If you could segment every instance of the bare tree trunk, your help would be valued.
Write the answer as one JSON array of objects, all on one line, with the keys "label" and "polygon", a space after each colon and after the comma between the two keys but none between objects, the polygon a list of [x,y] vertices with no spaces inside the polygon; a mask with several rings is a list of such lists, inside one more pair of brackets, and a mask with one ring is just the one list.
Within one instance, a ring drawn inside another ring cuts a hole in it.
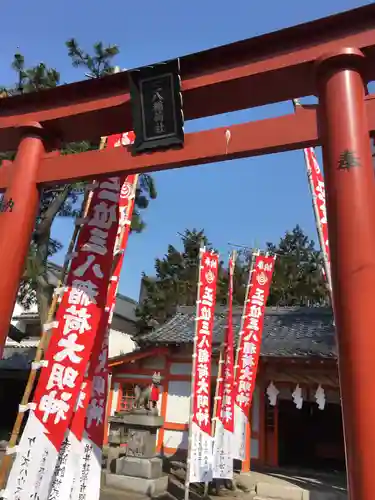
[{"label": "bare tree trunk", "polygon": [[47,322],[49,309],[51,300],[51,288],[43,277],[38,277],[36,288],[37,303],[40,322],[42,327]]},{"label": "bare tree trunk", "polygon": [[43,215],[42,221],[38,225],[35,232],[35,239],[37,247],[36,259],[37,261],[37,267],[41,270],[41,274],[37,278],[36,289],[36,293],[39,316],[42,328],[47,321],[49,309],[53,291],[48,281],[48,274],[47,263],[49,252],[49,243],[51,235],[51,230],[54,219],[66,200],[71,186],[67,185],[57,196]]}]

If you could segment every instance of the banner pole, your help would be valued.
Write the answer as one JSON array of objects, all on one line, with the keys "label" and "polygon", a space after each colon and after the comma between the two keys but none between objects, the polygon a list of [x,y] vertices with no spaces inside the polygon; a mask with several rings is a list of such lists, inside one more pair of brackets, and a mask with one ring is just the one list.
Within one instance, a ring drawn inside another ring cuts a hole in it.
[{"label": "banner pole", "polygon": [[325,250],[325,242],[320,220],[319,211],[317,203],[317,199],[316,195],[314,191],[314,187],[310,170],[307,160],[306,155],[306,151],[304,150],[305,161],[306,165],[307,176],[310,190],[312,198],[312,202],[314,214],[318,235],[319,240],[323,257],[324,266],[327,279],[327,286],[332,300],[332,288],[331,271],[330,264],[328,261],[327,254]]},{"label": "banner pole", "polygon": [[260,253],[259,249],[254,249],[252,253],[250,266],[249,267],[249,274],[248,281],[246,289],[242,316],[241,319],[241,324],[239,332],[239,336],[237,344],[234,371],[234,382],[236,385],[236,380],[238,364],[239,359],[240,343],[240,338],[242,335],[242,331],[244,322],[244,318],[246,313],[246,304],[249,298],[250,289],[252,285],[251,284],[251,278],[254,268],[256,258]]},{"label": "banner pole", "polygon": [[[93,382],[94,378],[104,380],[103,395],[108,393],[109,381],[107,364],[108,356],[108,340],[120,275],[124,260],[135,202],[138,175],[130,175],[122,185],[119,203],[119,232],[113,253],[112,276],[108,287],[105,312],[107,316],[105,330],[98,329],[97,336],[91,355],[89,370],[82,385],[84,392],[88,394],[77,411],[70,425],[70,440],[81,442],[81,449],[78,453],[70,449],[63,474],[56,476],[55,487],[61,480],[60,497],[70,493],[70,500],[77,500],[80,495],[80,490],[82,483],[86,485],[86,496],[92,500],[99,499],[100,491],[100,458],[102,451],[106,421],[104,417],[97,425],[90,421],[90,407],[96,402],[97,392]],[[85,457],[83,450],[88,445],[91,449],[90,454]],[[79,461],[79,468],[74,471],[74,463],[77,457]],[[107,400],[105,396],[102,407],[107,408]],[[126,194],[130,184],[132,185],[130,193]],[[110,147],[110,137],[106,147]]]},{"label": "banner pole", "polygon": [[[239,334],[237,342],[237,347],[235,356],[234,373],[234,397],[236,398],[238,388],[237,387],[237,372],[239,368],[239,361],[241,346],[241,338],[244,334],[243,328],[244,328],[246,312],[247,310],[247,302],[249,301],[251,286],[252,288],[252,276],[257,256],[261,255],[260,254],[260,250],[255,248],[254,248],[252,252],[251,260],[249,268],[249,275],[246,290],[240,327]],[[236,400],[235,398],[234,413],[234,435],[233,440],[236,448],[238,448],[235,435],[236,425]]]},{"label": "banner pole", "polygon": [[[87,372],[91,353],[95,343],[95,334],[105,321],[104,312],[108,287],[111,277],[113,252],[118,233],[118,223],[119,213],[117,201],[125,175],[107,178],[93,184],[92,199],[89,212],[85,219],[77,221],[81,228],[72,256],[64,292],[59,303],[48,348],[45,353],[45,362],[39,376],[26,425],[21,437],[17,454],[8,478],[6,494],[11,497],[16,494],[24,500],[35,493],[43,500],[49,499],[51,482],[54,478],[58,461],[63,452],[64,460],[69,450],[67,432],[72,417],[81,406],[83,397],[87,397],[89,389],[83,395],[82,382]],[[100,396],[91,409],[90,423],[98,424],[104,412],[101,394],[101,378],[98,390]],[[63,473],[63,467],[58,472],[60,477]],[[22,479],[22,491],[19,495],[21,481]],[[54,488],[54,494],[61,490]],[[28,458],[26,465],[24,457]]]},{"label": "banner pole", "polygon": [[[218,400],[222,396],[219,396],[219,392],[220,384],[222,376],[222,367],[224,363],[224,358],[225,342],[222,342],[220,348],[220,352],[218,366],[218,373],[216,382],[214,402],[213,412],[213,416],[211,426],[211,436],[214,437],[216,424],[216,418],[217,418],[216,414],[217,410]],[[209,482],[205,482],[204,491],[204,497],[208,496]]]},{"label": "banner pole", "polygon": [[[221,387],[224,388],[223,367],[225,363],[225,357],[228,345],[228,316],[231,312],[230,301],[233,301],[233,283],[234,275],[232,278],[232,271],[231,267],[233,264],[233,274],[237,253],[234,249],[229,255],[228,278],[228,299],[227,322],[224,333],[223,340],[220,347],[220,352],[218,364],[218,371],[216,383],[213,413],[211,428],[211,434],[214,440],[217,425],[217,421],[220,417],[219,415],[222,410],[223,401],[222,401],[218,412],[218,403],[223,397],[220,393],[225,391],[220,391]],[[209,483],[206,481],[204,492],[205,497],[208,493]],[[234,361],[232,357],[232,364]],[[213,477],[214,482],[216,478]]]},{"label": "banner pole", "polygon": [[[19,410],[28,407],[30,397],[33,390],[38,369],[40,368],[43,356],[48,343],[49,331],[42,326],[42,330],[40,339],[37,348],[34,360],[32,363],[27,382],[19,407],[18,413],[13,427],[7,449],[13,449],[16,445],[24,419],[25,412]],[[52,322],[55,314],[59,299],[61,289],[64,285],[70,263],[70,258],[64,260],[64,264],[61,270],[60,277],[56,288],[55,288],[52,300],[47,317],[47,324]],[[0,491],[4,489],[6,484],[7,479],[13,461],[12,454],[5,454],[0,465]],[[72,235],[66,255],[71,256],[80,230],[80,226],[76,224]],[[87,215],[91,201],[91,191],[86,193],[82,205],[82,213],[76,218],[78,219]],[[107,137],[101,137],[100,149],[104,148]]]},{"label": "banner pole", "polygon": [[[193,350],[192,367],[191,387],[190,404],[189,427],[187,458],[187,462],[185,483],[185,487],[184,500],[189,500],[190,472],[190,456],[192,433],[193,409],[193,401],[194,403],[193,395],[195,384],[195,380],[196,358],[194,355],[196,351],[196,347],[198,334],[198,320],[195,323],[195,330]],[[199,309],[199,305],[200,289],[201,285],[200,280],[200,270],[202,263],[202,256],[205,251],[205,246],[201,246],[199,253],[198,278],[197,294],[196,313],[196,317],[198,317]]]},{"label": "banner pole", "polygon": [[[311,166],[309,165],[309,161],[307,153],[307,150],[310,149],[315,153],[314,148],[305,148],[303,151],[304,155],[306,170],[308,181],[310,191],[312,199],[312,203],[315,221],[318,234],[318,237],[323,257],[324,270],[326,275],[327,282],[327,286],[330,296],[332,304],[332,288],[331,269],[326,250],[325,240],[322,228],[318,205],[312,177]],[[301,106],[301,105],[298,99],[292,100],[294,108]]]}]

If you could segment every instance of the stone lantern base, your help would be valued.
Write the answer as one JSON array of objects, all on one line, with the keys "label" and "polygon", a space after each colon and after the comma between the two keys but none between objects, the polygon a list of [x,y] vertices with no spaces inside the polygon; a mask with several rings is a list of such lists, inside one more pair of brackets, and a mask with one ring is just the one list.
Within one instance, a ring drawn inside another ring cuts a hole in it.
[{"label": "stone lantern base", "polygon": [[156,455],[156,438],[157,430],[161,428],[164,422],[163,418],[147,410],[133,410],[129,412],[121,412],[110,418],[109,444],[106,480],[106,485],[113,488],[132,491],[145,494],[151,497],[161,494],[167,490],[168,482],[168,476],[163,474],[162,467],[162,459]]}]

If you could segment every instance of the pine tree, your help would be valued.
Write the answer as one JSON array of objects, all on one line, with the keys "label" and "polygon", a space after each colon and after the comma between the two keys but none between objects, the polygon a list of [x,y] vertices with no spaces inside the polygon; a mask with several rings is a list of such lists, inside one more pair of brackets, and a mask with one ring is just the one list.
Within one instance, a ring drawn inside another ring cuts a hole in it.
[{"label": "pine tree", "polygon": [[[181,237],[182,249],[178,249],[172,245],[168,246],[167,252],[162,259],[155,258],[155,276],[148,276],[144,274],[142,280],[144,298],[137,309],[138,323],[138,328],[140,332],[144,331],[158,325],[162,324],[173,316],[180,305],[191,306],[196,304],[199,253],[200,246],[203,245],[209,249],[213,248],[202,230],[186,230]],[[217,295],[217,305],[227,305],[228,277],[227,262],[220,261],[218,272]],[[246,276],[239,258],[237,264],[234,283],[234,304],[243,304],[246,286]]]},{"label": "pine tree", "polygon": [[321,252],[315,249],[314,242],[307,237],[298,224],[292,231],[287,231],[285,235],[277,245],[271,243],[267,243],[267,250],[277,254],[274,275],[269,297],[268,305],[283,306],[316,306],[329,305],[330,301],[328,292],[323,275],[323,264]]},{"label": "pine tree", "polygon": [[[155,276],[143,275],[142,283],[143,289],[137,313],[138,319],[138,331],[142,333],[164,323],[173,316],[180,305],[195,305],[197,293],[198,259],[201,241],[208,249],[212,247],[203,231],[186,230],[181,238],[182,242],[181,251],[170,244],[166,254],[162,259],[155,259]],[[298,224],[292,231],[288,231],[278,244],[267,243],[267,251],[278,254],[268,302],[267,306],[328,306],[330,301],[323,275],[321,253],[315,249],[314,243],[306,236]],[[248,280],[251,256],[250,252],[242,251],[238,256],[235,269],[234,282],[233,304],[242,307],[244,302]],[[227,262],[221,261],[218,272],[217,305],[226,305],[227,301],[228,279]]]},{"label": "pine tree", "polygon": [[[18,296],[18,302],[26,308],[37,302],[42,325],[46,322],[52,290],[47,278],[47,260],[63,247],[62,243],[51,238],[52,225],[56,217],[75,217],[79,215],[84,191],[84,183],[76,183],[69,185],[61,185],[45,188],[42,193],[39,211]],[[17,82],[11,87],[0,90],[0,98],[38,91],[55,87],[60,84],[60,74],[56,69],[47,67],[43,62],[31,67],[26,67],[24,55],[16,53],[11,67],[17,73]],[[68,53],[74,67],[82,67],[88,70],[87,76],[91,78],[99,78],[114,72],[113,58],[119,54],[118,46],[113,45],[105,47],[102,42],[96,43],[93,48],[93,56],[82,50],[75,39],[71,39],[66,42]],[[145,225],[140,212],[148,207],[150,199],[154,199],[157,195],[153,178],[147,174],[142,174],[139,178],[136,195],[131,231],[140,232],[144,229]],[[62,145],[61,154],[72,154],[97,149],[100,141],[93,142],[83,141]],[[7,159],[14,160],[15,152],[0,153],[0,160]]]}]

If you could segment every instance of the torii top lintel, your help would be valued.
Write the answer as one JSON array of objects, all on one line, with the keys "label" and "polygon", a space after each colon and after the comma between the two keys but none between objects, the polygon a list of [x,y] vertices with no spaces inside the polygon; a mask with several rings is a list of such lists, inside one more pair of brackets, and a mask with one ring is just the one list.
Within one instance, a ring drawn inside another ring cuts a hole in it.
[{"label": "torii top lintel", "polygon": [[[375,3],[332,16],[264,35],[186,56],[180,58],[185,119],[190,120],[315,94],[315,73],[314,62],[322,55],[347,47],[357,47],[366,55],[366,81],[375,80]],[[32,94],[2,99],[0,106],[0,151],[16,149],[18,142],[18,126],[30,122],[39,122],[50,136],[64,142],[92,139],[132,129],[127,73],[123,72],[100,79],[83,81]],[[187,134],[183,151],[156,153],[142,157],[120,156],[119,151],[103,159],[110,152],[102,153],[94,152],[80,154],[78,158],[47,158],[42,161],[38,181],[42,183],[60,182],[107,173],[109,163],[112,172],[121,171],[160,170],[180,166],[286,150],[318,143],[315,110],[304,110],[298,115],[273,119],[237,126],[238,136],[245,136],[245,127],[255,142],[251,144],[247,133],[247,146],[242,145],[229,151],[229,155],[222,159],[223,151],[212,151],[216,136],[222,138],[222,130],[213,131],[204,138],[212,142],[205,154],[202,149],[198,155],[198,142],[203,141],[203,134]],[[0,169],[0,190],[6,186],[6,169]],[[373,107],[375,101],[370,99],[367,104]],[[101,168],[98,164],[107,164]]]}]

